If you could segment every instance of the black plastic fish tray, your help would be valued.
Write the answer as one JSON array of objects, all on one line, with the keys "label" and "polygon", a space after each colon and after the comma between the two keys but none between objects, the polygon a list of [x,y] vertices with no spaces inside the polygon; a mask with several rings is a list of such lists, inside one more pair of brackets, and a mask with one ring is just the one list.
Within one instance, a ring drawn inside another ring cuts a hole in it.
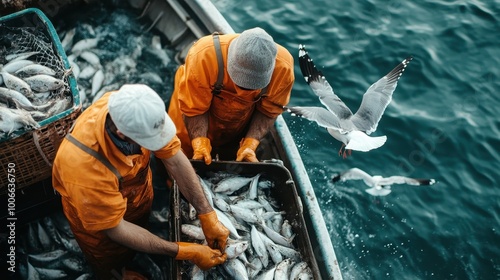
[{"label": "black plastic fish tray", "polygon": [[[295,184],[288,169],[280,164],[273,162],[263,162],[255,163],[245,162],[223,161],[212,162],[209,166],[201,161],[190,160],[197,174],[204,178],[209,178],[218,172],[226,172],[232,174],[248,177],[254,176],[259,173],[262,173],[261,178],[270,180],[276,184],[271,188],[270,195],[278,202],[280,210],[286,212],[284,218],[289,220],[293,230],[296,235],[293,241],[293,245],[302,254],[302,259],[308,263],[313,272],[314,279],[321,279],[319,269],[309,237],[308,230],[303,215],[303,210],[302,203],[296,189]],[[178,190],[177,186],[174,182],[174,190],[172,200],[172,226],[174,227],[172,231],[172,241],[181,241],[181,217],[180,208],[182,196]],[[175,261],[172,265],[172,272],[171,279],[187,279],[187,275],[182,271],[182,261]]]}]

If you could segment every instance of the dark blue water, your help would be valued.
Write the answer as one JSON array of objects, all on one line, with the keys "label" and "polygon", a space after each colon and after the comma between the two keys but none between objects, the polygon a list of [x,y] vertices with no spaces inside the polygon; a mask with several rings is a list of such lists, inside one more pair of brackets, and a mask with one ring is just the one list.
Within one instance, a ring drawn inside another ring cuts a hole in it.
[{"label": "dark blue water", "polygon": [[[388,139],[384,146],[366,153],[356,152],[346,160],[336,155],[341,144],[314,123],[284,114],[303,159],[319,200],[343,275],[343,279],[500,279],[500,119],[497,115],[500,107],[500,34],[500,1],[349,1],[345,0],[273,1],[213,0],[237,33],[256,26],[264,28],[297,59],[299,44],[305,44],[310,55],[321,69],[336,92],[352,110],[356,110],[366,89],[410,54],[414,57],[398,84],[391,103],[386,110],[373,136],[387,135]],[[370,196],[361,181],[331,183],[332,174],[357,166],[374,175],[399,175],[434,178],[439,182],[431,187],[392,186],[392,193],[383,197]],[[302,77],[296,62],[296,80],[289,105],[322,106]]]}]

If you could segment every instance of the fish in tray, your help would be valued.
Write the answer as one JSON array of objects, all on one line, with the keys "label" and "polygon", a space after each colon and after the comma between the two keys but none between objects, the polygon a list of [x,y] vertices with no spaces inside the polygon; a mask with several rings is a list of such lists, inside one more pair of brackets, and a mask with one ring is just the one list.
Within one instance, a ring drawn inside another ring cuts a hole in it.
[{"label": "fish in tray", "polygon": [[[182,268],[184,276],[188,276],[192,279],[312,279],[313,275],[311,269],[293,242],[295,236],[289,221],[284,217],[285,212],[278,208],[278,203],[271,195],[270,189],[276,184],[261,173],[250,176],[241,176],[222,171],[213,174],[208,178],[199,177],[208,200],[209,198],[220,220],[231,232],[225,249],[228,259],[225,263],[208,271],[202,271],[190,262],[183,262]],[[181,200],[180,206],[181,226],[181,240],[206,244],[199,220],[190,218],[189,212],[191,207],[185,200]]]}]

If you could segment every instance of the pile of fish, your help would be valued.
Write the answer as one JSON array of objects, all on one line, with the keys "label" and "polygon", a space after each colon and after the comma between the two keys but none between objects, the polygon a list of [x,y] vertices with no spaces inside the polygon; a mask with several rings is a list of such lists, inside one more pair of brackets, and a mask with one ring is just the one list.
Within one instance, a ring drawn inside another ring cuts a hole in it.
[{"label": "pile of fish", "polygon": [[[276,183],[263,177],[261,172],[249,178],[221,171],[208,178],[199,178],[207,198],[216,212],[221,223],[229,229],[230,234],[225,251],[229,259],[223,264],[205,272],[188,262],[184,262],[183,268],[191,279],[313,279],[313,272],[293,243],[295,235],[292,230],[291,222],[284,218],[285,212],[279,209],[279,204],[270,194],[270,190]],[[200,222],[192,206],[182,199],[181,206],[181,240],[206,244]]]},{"label": "pile of fish", "polygon": [[[66,73],[60,71],[55,67],[50,67],[41,63],[38,58],[45,54],[38,51],[31,51],[19,52],[15,49],[8,49],[13,52],[6,55],[0,55],[0,60],[6,64],[0,65],[0,138],[11,135],[15,131],[22,129],[35,129],[39,127],[39,122],[48,118],[56,115],[71,107],[72,103],[72,97],[67,92]],[[0,53],[5,54],[7,50]]]},{"label": "pile of fish", "polygon": [[17,258],[18,268],[17,272],[18,279],[92,279],[90,269],[84,260],[83,255],[70,229],[67,221],[62,213],[56,213],[51,215],[27,224],[22,233],[16,236],[19,240],[17,243]]},{"label": "pile of fish", "polygon": [[117,90],[125,83],[145,83],[161,95],[165,92],[165,99],[170,96],[172,87],[168,87],[169,77],[173,77],[174,70],[178,65],[170,63],[175,52],[162,46],[161,37],[145,31],[140,24],[135,13],[124,9],[107,10],[97,4],[89,14],[96,15],[106,15],[106,17],[89,18],[82,13],[82,18],[73,18],[63,19],[65,28],[58,31],[61,43],[66,53],[73,74],[77,81],[81,102],[84,110],[107,92]]},{"label": "pile of fish", "polygon": [[[17,264],[19,269],[16,272],[16,279],[76,279],[80,280],[89,279],[95,279],[89,265],[86,262],[84,256],[77,243],[67,221],[62,212],[57,212],[27,224],[16,236],[19,240],[17,243]],[[159,280],[165,279],[169,272],[167,256],[159,257],[155,261],[150,255],[142,253],[138,253],[131,264],[133,270],[150,277],[150,279]],[[157,209],[152,211],[151,222],[153,233],[163,238],[168,239],[166,232],[165,223],[168,219],[168,210],[165,208],[161,210]],[[6,243],[3,235],[0,243]]]}]

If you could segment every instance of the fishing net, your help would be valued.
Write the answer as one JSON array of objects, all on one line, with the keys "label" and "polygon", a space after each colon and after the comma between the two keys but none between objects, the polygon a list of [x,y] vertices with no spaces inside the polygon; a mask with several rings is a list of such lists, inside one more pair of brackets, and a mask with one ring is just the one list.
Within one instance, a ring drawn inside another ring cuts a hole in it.
[{"label": "fishing net", "polygon": [[[0,64],[4,65],[9,62],[8,58],[14,57],[18,55],[31,52],[35,52],[35,54],[25,59],[31,60],[39,64],[50,68],[56,72],[55,78],[57,78],[64,81],[64,86],[57,91],[58,94],[63,94],[66,96],[71,96],[70,88],[67,77],[69,73],[65,68],[62,58],[55,52],[54,45],[47,33],[46,29],[39,27],[10,27],[0,23],[0,34],[2,34],[0,41]],[[15,74],[21,78],[25,78],[27,75],[19,74]]]}]

